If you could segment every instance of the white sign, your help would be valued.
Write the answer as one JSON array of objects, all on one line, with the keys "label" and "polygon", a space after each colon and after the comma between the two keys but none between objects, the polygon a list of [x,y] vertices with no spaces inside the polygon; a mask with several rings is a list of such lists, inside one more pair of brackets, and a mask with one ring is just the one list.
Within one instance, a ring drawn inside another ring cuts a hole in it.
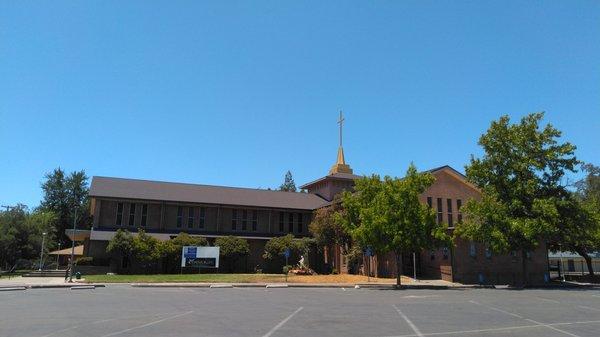
[{"label": "white sign", "polygon": [[182,255],[181,266],[184,267],[211,268],[219,268],[219,256],[220,252],[219,247],[186,246],[182,247]]}]

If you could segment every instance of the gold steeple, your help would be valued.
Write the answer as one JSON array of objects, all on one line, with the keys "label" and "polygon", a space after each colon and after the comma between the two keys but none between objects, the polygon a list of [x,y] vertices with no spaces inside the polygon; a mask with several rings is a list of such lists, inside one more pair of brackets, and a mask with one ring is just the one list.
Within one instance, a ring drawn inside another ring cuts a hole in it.
[{"label": "gold steeple", "polygon": [[343,173],[347,173],[352,174],[353,170],[345,162],[344,153],[342,143],[342,132],[344,119],[341,110],[338,122],[339,126],[339,146],[337,156],[337,160],[330,170],[328,174]]}]

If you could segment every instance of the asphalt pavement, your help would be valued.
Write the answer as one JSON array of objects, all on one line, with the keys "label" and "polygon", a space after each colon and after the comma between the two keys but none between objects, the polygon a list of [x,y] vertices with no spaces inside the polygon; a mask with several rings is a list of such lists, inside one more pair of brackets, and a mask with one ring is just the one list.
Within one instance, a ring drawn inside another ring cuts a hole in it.
[{"label": "asphalt pavement", "polygon": [[589,337],[600,337],[600,289],[530,289],[526,290],[492,289],[412,290],[330,288],[272,288],[137,288],[126,285],[110,285],[105,288],[71,290],[67,289],[31,289],[20,291],[0,292],[0,337],[37,337],[66,336],[106,337],[115,336],[173,337],[194,336],[378,336],[492,336],[552,337],[556,336]]}]

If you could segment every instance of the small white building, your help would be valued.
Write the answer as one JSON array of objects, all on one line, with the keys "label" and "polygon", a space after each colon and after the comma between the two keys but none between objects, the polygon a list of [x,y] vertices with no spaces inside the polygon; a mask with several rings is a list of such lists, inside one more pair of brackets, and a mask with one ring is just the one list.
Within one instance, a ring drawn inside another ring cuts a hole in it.
[{"label": "small white building", "polygon": [[[567,252],[569,251],[562,252],[549,252],[549,256],[550,270],[556,273],[559,269],[567,274],[587,274],[588,270],[586,262],[582,256],[574,252]],[[592,266],[595,273],[600,272],[600,252],[595,252],[590,254],[592,261]]]}]

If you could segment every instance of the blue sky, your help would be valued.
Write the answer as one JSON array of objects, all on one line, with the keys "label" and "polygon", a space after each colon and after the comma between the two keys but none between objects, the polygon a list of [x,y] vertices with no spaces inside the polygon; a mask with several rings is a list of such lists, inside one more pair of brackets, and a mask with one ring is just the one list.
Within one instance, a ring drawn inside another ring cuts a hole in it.
[{"label": "blue sky", "polygon": [[477,139],[491,121],[506,113],[516,119],[530,112],[547,111],[546,119],[564,132],[564,139],[578,145],[577,157],[600,165],[600,1],[480,1],[458,2],[422,1],[209,1],[60,1],[44,2],[4,1],[0,5],[0,204],[38,204],[41,196],[40,184],[44,174],[59,166],[68,171],[85,169],[89,176],[98,175],[262,188],[279,186],[287,169],[291,170],[298,185],[325,175],[336,157],[338,109],[345,110],[345,146],[346,159],[358,174],[374,173],[402,176],[411,160],[422,170],[448,164],[462,171],[471,154],[480,155]]}]

